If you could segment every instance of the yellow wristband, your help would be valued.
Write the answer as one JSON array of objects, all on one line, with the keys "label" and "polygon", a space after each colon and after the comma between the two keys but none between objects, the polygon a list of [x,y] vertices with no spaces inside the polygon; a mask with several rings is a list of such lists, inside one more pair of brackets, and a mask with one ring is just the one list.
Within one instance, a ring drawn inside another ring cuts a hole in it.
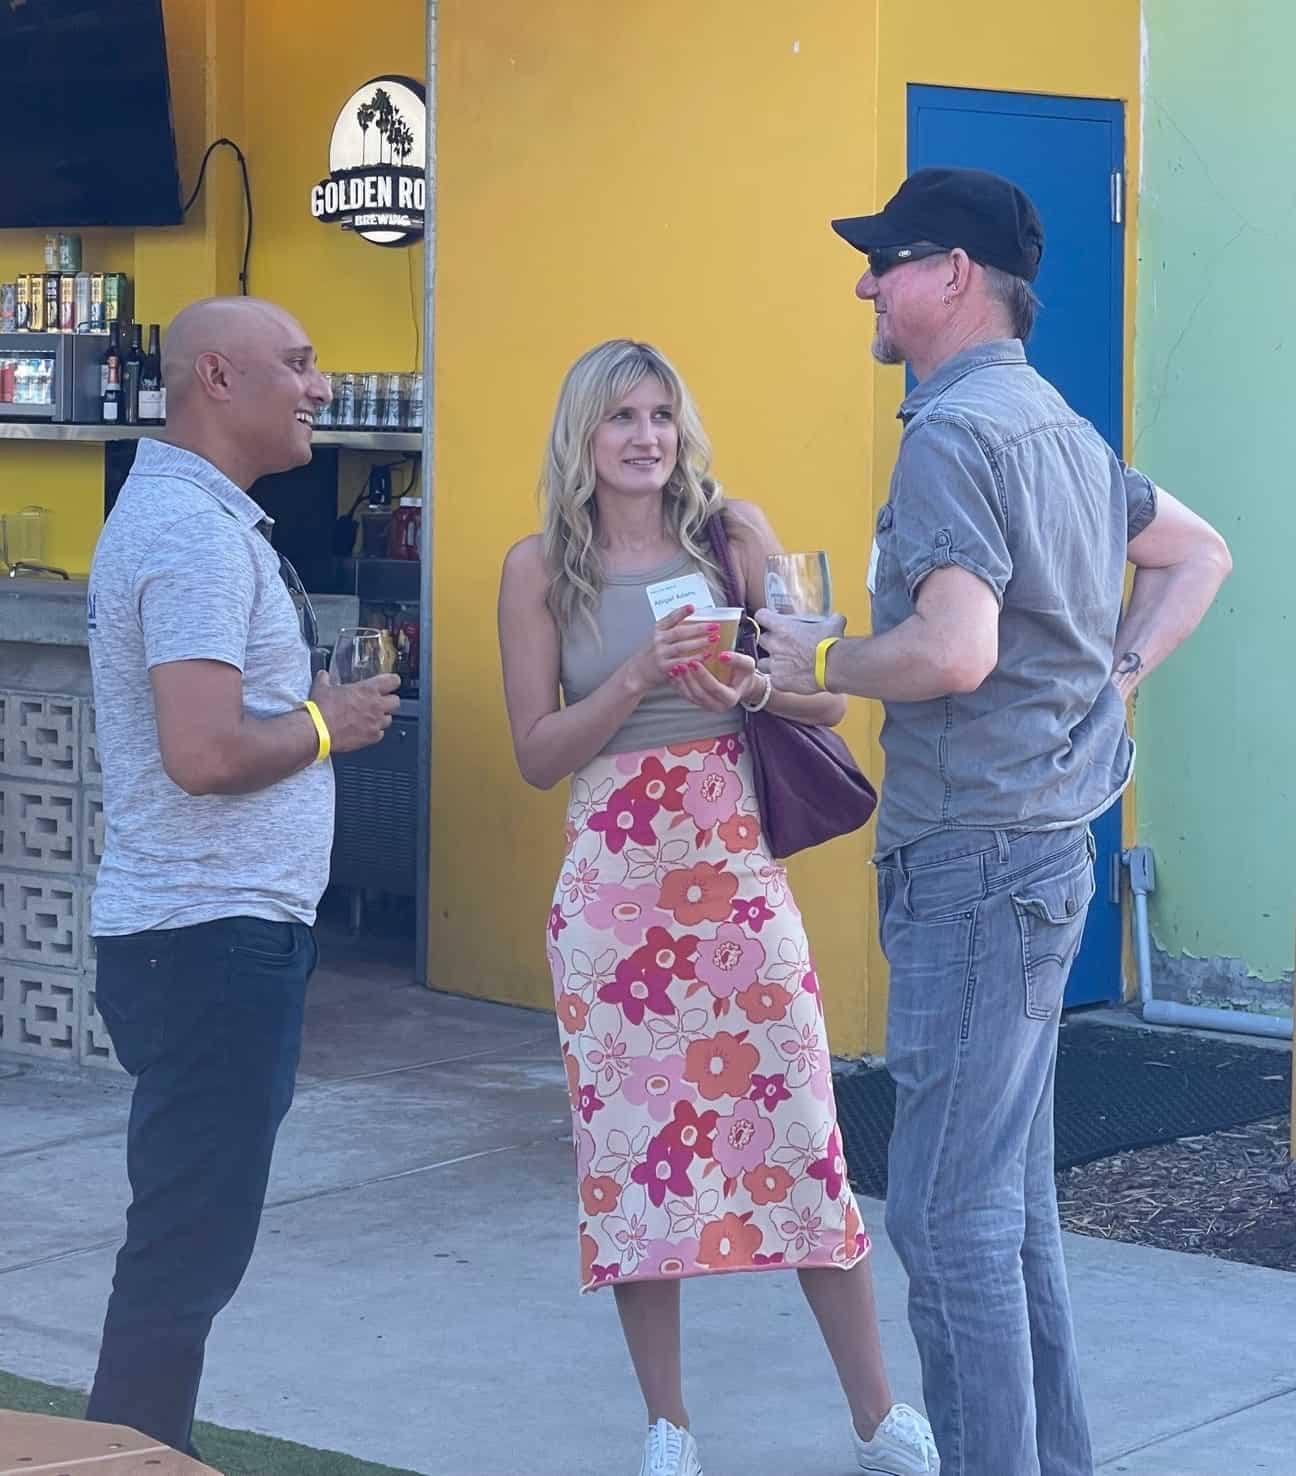
[{"label": "yellow wristband", "polygon": [[821,691],[826,690],[826,663],[829,650],[839,641],[840,637],[833,636],[820,641],[816,647],[814,669],[816,688]]},{"label": "yellow wristband", "polygon": [[322,762],[329,757],[331,746],[331,739],[328,728],[316,702],[312,700],[306,700],[303,705],[312,720],[318,735],[318,750],[315,762]]}]

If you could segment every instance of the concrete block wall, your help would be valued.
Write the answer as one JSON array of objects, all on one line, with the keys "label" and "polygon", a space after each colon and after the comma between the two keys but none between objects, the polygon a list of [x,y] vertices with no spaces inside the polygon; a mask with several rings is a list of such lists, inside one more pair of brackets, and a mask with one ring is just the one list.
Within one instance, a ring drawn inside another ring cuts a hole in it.
[{"label": "concrete block wall", "polygon": [[90,897],[103,845],[102,777],[97,754],[93,700],[86,695],[18,690],[0,687],[0,1052],[120,1071],[95,1001],[95,956],[89,925]]}]

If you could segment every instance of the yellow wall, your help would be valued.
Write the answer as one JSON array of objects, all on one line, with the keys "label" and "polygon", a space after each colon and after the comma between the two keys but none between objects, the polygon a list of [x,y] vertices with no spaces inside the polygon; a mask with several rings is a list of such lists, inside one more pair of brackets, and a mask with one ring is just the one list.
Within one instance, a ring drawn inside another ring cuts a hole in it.
[{"label": "yellow wall", "polygon": [[[512,0],[486,8],[456,0],[442,7],[438,280],[436,649],[430,977],[441,986],[547,1007],[552,1000],[540,934],[560,854],[563,794],[536,795],[516,775],[502,700],[493,621],[499,566],[508,544],[536,526],[535,477],[560,375],[579,352],[604,337],[632,334],[657,342],[689,380],[716,449],[715,470],[730,492],[763,505],[787,546],[832,548],[848,609],[862,618],[857,562],[869,528],[864,428],[871,392],[854,319],[840,307],[852,273],[825,222],[855,191],[870,147],[873,74],[869,28],[847,23],[846,5],[819,5],[792,24],[781,7],[671,0],[654,7],[608,7],[596,0],[565,4],[561,29],[543,9]],[[866,935],[867,842],[853,837],[797,865],[796,878],[840,1039],[861,1043],[848,1015],[859,996]],[[868,742],[868,716],[857,708],[848,735],[861,752]]]},{"label": "yellow wall", "polygon": [[[308,210],[309,189],[328,169],[328,141],[338,109],[352,90],[373,75],[395,71],[423,77],[424,0],[399,0],[376,13],[336,0],[164,0],[180,176],[185,197],[192,190],[206,144],[223,135],[239,143],[250,163],[255,225],[249,274],[252,292],[281,302],[299,316],[312,335],[324,366],[357,370],[414,368],[411,279],[421,327],[422,248],[386,250],[314,220]],[[204,189],[182,227],[81,232],[86,269],[127,271],[135,282],[137,319],[165,323],[186,303],[207,294],[237,292],[245,212],[238,164],[231,150],[219,149],[209,162]],[[103,453],[97,447],[0,441],[0,513],[35,502],[50,508],[49,559],[77,571],[86,571],[102,521]],[[42,267],[43,232],[0,231],[0,280]],[[347,500],[362,483],[369,458],[343,455],[339,495]]]},{"label": "yellow wall", "polygon": [[[716,449],[716,472],[733,493],[763,505],[787,547],[826,546],[833,555],[838,601],[857,629],[868,619],[864,580],[873,517],[895,452],[900,372],[875,368],[867,354],[871,322],[850,296],[859,262],[826,228],[830,216],[879,206],[905,173],[905,84],[909,81],[1122,97],[1130,103],[1130,159],[1137,159],[1138,3],[1125,0],[1054,9],[1048,35],[1025,0],[995,0],[974,15],[946,0],[915,8],[892,0],[795,8],[721,0],[705,7],[678,0],[647,8],[568,0],[560,16],[518,0],[449,0],[441,5],[434,737],[430,976],[438,986],[546,1007],[551,999],[540,934],[558,859],[563,795],[529,792],[514,770],[500,688],[493,619],[499,564],[509,543],[536,527],[535,480],[548,418],[563,369],[593,341],[620,334],[648,337],[673,357],[694,390]],[[851,1053],[881,1044],[885,992],[876,936],[870,830],[793,862],[792,874],[818,960],[835,1050]],[[845,732],[873,774],[880,771],[874,707],[855,704]]]}]

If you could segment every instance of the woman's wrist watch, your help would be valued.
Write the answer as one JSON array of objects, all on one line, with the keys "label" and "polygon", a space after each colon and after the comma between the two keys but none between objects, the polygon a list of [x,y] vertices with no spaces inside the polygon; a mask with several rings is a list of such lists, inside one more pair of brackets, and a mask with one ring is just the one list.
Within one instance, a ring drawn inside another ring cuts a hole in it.
[{"label": "woman's wrist watch", "polygon": [[741,704],[746,711],[755,713],[764,709],[771,699],[774,690],[772,680],[767,673],[752,673],[762,677],[764,681],[764,689],[760,697],[755,702],[743,700]]}]

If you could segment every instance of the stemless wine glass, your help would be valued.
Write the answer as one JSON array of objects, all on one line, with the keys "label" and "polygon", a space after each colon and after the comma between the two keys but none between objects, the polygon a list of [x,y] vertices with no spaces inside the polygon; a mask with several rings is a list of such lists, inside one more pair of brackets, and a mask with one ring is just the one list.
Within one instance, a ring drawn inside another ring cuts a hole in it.
[{"label": "stemless wine glass", "polygon": [[805,619],[821,619],[832,613],[832,592],[828,556],[824,550],[810,552],[768,555],[766,561],[765,592],[767,606],[777,613],[795,616]]},{"label": "stemless wine glass", "polygon": [[388,632],[376,627],[341,628],[335,645],[329,670],[331,679],[336,685],[349,684],[392,672],[395,664],[394,644]]}]

